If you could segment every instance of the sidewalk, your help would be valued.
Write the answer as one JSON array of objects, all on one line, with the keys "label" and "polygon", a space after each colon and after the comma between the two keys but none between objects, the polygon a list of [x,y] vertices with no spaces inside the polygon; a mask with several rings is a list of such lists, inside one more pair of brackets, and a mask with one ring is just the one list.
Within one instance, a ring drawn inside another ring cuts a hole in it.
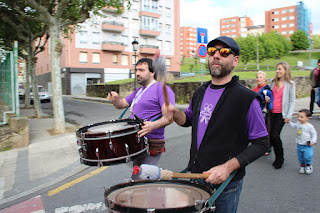
[{"label": "sidewalk", "polygon": [[[50,135],[49,130],[53,129],[54,125],[53,118],[34,119],[29,117],[34,115],[33,109],[21,109],[21,116],[29,118],[30,145],[27,147],[0,152],[0,209],[6,208],[5,204],[33,193],[59,182],[90,167],[81,165],[79,161],[78,148],[74,131],[58,135]],[[297,99],[295,108],[295,112],[303,108],[309,109],[309,97]],[[105,98],[99,98],[87,97],[83,95],[72,96],[72,98],[86,100],[102,102],[108,102]],[[315,104],[314,114],[316,114],[313,119],[318,119],[320,108]],[[176,105],[181,109],[185,109],[188,105]],[[72,128],[72,124],[66,123],[66,126]]]}]

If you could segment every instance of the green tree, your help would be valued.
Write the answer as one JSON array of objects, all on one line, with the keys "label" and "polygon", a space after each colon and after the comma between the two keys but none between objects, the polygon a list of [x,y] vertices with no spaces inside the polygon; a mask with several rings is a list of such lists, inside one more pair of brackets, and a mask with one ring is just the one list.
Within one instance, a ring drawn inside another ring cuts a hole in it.
[{"label": "green tree", "polygon": [[320,35],[314,35],[312,36],[313,44],[312,49],[320,49]]},{"label": "green tree", "polygon": [[[0,11],[2,15],[0,18],[0,37],[7,50],[11,50],[13,46],[14,41],[19,41],[19,50],[18,55],[26,60],[26,68],[25,103],[25,108],[30,108],[30,76],[31,78],[31,84],[32,88],[37,88],[37,82],[35,76],[35,66],[37,59],[36,55],[44,50],[44,46],[49,36],[43,36],[46,34],[47,30],[46,26],[39,22],[31,20],[27,20],[27,18],[23,17],[18,14],[14,8],[7,7],[9,6],[2,1],[0,4]],[[34,100],[35,116],[39,119],[42,115],[42,110],[40,104],[41,104],[39,99],[38,90],[33,91]],[[29,10],[25,10],[26,16],[34,16],[36,15],[35,11]],[[21,5],[22,7],[26,7],[29,5]],[[35,39],[37,41],[35,44]]]},{"label": "green tree", "polygon": [[252,36],[253,35],[249,35],[246,37],[238,37],[236,40],[240,47],[240,60],[245,66],[245,70],[247,69],[247,65],[250,60],[255,60],[256,58],[256,37]]},{"label": "green tree", "polygon": [[[60,39],[61,31],[68,32],[72,31],[76,25],[85,21],[93,15],[98,15],[101,9],[107,6],[117,7],[120,12],[123,8],[123,1],[119,0],[74,0],[57,0],[53,1],[35,0],[6,0],[1,2],[9,6],[13,10],[17,11],[21,18],[26,18],[26,20],[32,19],[33,21],[37,21],[47,26],[50,37],[51,75],[52,85],[53,89],[52,94],[53,105],[54,127],[55,132],[60,133],[65,132],[65,121],[62,96],[61,74],[60,69],[60,56],[62,52],[63,45]],[[34,16],[25,13],[27,11],[34,11]],[[130,0],[128,0],[128,7],[130,7]]]},{"label": "green tree", "polygon": [[298,30],[294,32],[290,37],[292,44],[292,50],[304,50],[308,49],[309,45],[310,45],[308,37],[305,31],[299,30]]}]

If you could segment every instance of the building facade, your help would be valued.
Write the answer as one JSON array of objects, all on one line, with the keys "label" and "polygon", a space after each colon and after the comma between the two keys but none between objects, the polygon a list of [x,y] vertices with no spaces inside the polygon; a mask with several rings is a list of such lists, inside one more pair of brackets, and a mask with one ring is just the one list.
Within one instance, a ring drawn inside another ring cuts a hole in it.
[{"label": "building facade", "polygon": [[183,57],[194,57],[195,52],[196,54],[198,44],[197,41],[197,28],[187,27],[180,27],[180,56]]},{"label": "building facade", "polygon": [[282,35],[283,35],[288,38],[297,30],[304,30],[309,37],[310,16],[310,12],[306,7],[303,2],[299,1],[298,5],[279,8],[273,9],[269,11],[265,11],[265,31],[269,33],[272,29],[277,31]]},{"label": "building facade", "polygon": [[247,31],[246,27],[254,25],[253,24],[253,22],[251,18],[246,16],[242,17],[237,16],[233,17],[232,17],[220,19],[220,36],[228,36],[235,39],[240,36],[243,37],[244,37],[247,35]]},{"label": "building facade", "polygon": [[[134,64],[142,57],[152,58],[158,49],[162,55],[165,55],[167,68],[168,72],[179,74],[180,70],[180,21],[179,0],[132,0],[130,10],[124,5],[125,10],[122,14],[117,13],[115,9],[106,7],[101,12],[103,16],[91,18],[81,25],[79,29],[71,36],[71,39],[63,39],[64,45],[61,56],[61,67],[63,87],[63,94],[86,94],[86,85],[90,84],[106,82],[134,77]],[[51,82],[51,70],[50,57],[48,48],[38,56],[38,62],[36,66],[36,74],[38,78],[38,84],[47,85],[50,92]],[[138,50],[134,51],[132,41],[138,41]]]}]

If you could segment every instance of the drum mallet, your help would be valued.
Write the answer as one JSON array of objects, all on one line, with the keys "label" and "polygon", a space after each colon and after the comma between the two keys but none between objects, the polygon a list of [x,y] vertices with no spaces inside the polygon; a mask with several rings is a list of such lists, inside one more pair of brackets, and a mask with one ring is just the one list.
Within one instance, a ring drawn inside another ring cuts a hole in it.
[{"label": "drum mallet", "polygon": [[157,80],[159,80],[163,85],[163,90],[165,101],[166,106],[169,106],[169,102],[166,85],[166,68],[165,59],[164,57],[160,55],[160,50],[155,53],[153,61],[153,66],[152,64],[155,73],[157,74]]},{"label": "drum mallet", "polygon": [[134,166],[133,171],[133,175],[138,175],[141,179],[146,180],[170,180],[173,178],[177,178],[196,179],[207,179],[209,176],[209,174],[189,173],[174,173],[171,171],[167,170],[163,170],[163,169],[153,165],[145,164],[141,164],[139,168],[139,166]]}]

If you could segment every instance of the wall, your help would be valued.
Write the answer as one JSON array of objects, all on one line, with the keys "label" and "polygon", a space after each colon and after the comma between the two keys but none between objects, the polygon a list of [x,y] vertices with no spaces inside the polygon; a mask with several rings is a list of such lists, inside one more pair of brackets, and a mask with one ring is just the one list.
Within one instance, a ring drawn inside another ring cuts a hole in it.
[{"label": "wall", "polygon": [[[120,97],[125,97],[131,93],[134,89],[134,83],[127,83],[129,84],[117,85],[87,85],[87,96],[96,97],[100,97],[107,98],[107,91],[115,91],[119,93]],[[200,82],[187,82],[185,83],[176,83],[168,84],[173,90],[175,93],[175,98],[177,103],[189,103],[195,90],[200,86]],[[308,82],[310,77],[294,77],[294,81],[296,84],[296,94],[297,98],[301,98],[310,94],[311,87]],[[256,86],[256,79],[251,79],[249,80],[240,80],[241,84],[251,89]]]}]

